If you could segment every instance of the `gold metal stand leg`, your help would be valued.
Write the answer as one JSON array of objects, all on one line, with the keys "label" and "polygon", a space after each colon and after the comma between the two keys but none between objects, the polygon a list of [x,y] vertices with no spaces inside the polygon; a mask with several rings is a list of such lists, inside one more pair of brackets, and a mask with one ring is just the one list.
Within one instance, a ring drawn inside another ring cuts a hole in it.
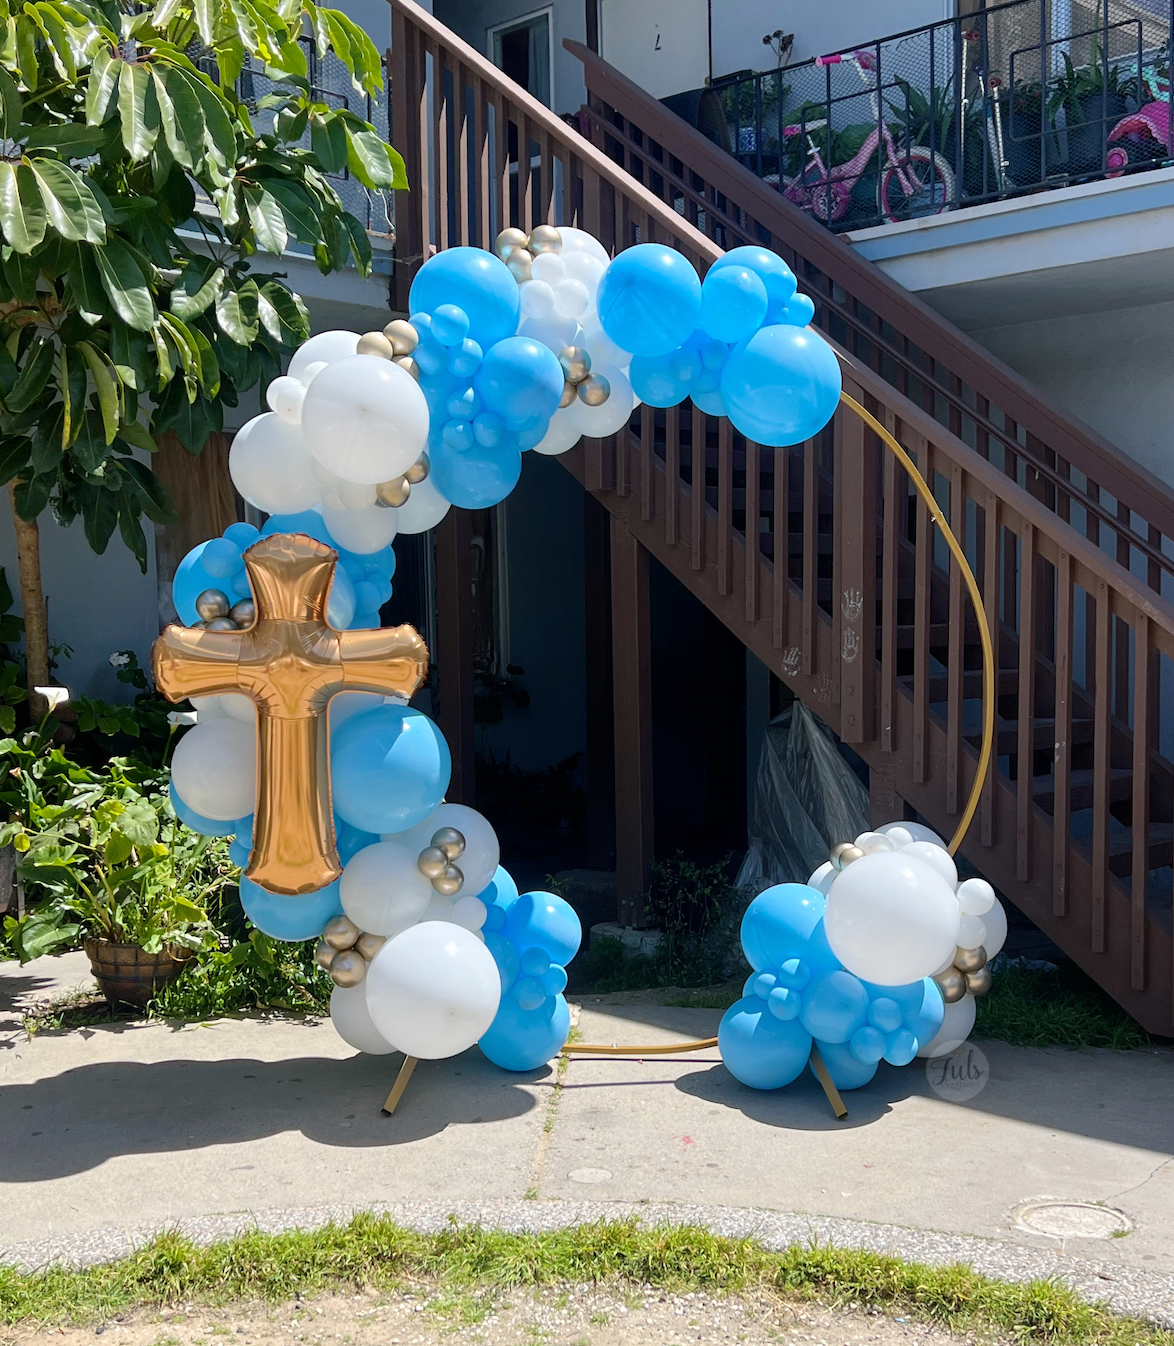
[{"label": "gold metal stand leg", "polygon": [[813,1043],[810,1056],[810,1061],[814,1071],[824,1091],[837,1119],[842,1120],[848,1116],[848,1111],[834,1083],[818,1049]]},{"label": "gold metal stand leg", "polygon": [[417,1058],[406,1056],[401,1066],[394,1084],[383,1106],[382,1115],[389,1116],[393,1114],[405,1091],[417,1063]]}]

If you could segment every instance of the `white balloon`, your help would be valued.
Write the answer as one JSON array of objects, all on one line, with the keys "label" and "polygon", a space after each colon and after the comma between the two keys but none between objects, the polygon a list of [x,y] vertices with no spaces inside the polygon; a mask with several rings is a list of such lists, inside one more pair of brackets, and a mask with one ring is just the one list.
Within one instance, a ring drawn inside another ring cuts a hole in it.
[{"label": "white balloon", "polygon": [[586,348],[591,356],[593,369],[603,365],[612,365],[625,368],[631,363],[632,354],[619,347],[604,331],[597,316],[586,318],[583,324],[583,332],[578,344]]},{"label": "white balloon", "polygon": [[838,873],[830,861],[826,861],[816,869],[808,879],[808,885],[817,889],[826,896]]},{"label": "white balloon", "polygon": [[365,982],[368,1007],[376,1029],[406,1054],[421,1059],[442,1059],[459,1053],[474,1045],[492,1024],[500,1002],[501,980],[494,957],[473,933],[449,922],[429,922],[413,926],[384,945],[370,964]]},{"label": "white balloon", "polygon": [[390,842],[378,842],[363,848],[345,865],[340,882],[340,896],[344,912],[364,932],[393,937],[413,925],[422,917],[432,896],[431,883],[417,869],[418,852]]},{"label": "white balloon", "polygon": [[945,1005],[943,1023],[936,1036],[927,1044],[919,1049],[917,1055],[926,1058],[945,1056],[958,1048],[969,1036],[974,1026],[976,1015],[975,997],[967,992],[961,1000]]},{"label": "white balloon", "polygon": [[994,906],[996,899],[994,889],[986,880],[978,878],[964,880],[958,887],[956,893],[963,915],[984,916]]},{"label": "white balloon", "polygon": [[544,439],[533,447],[532,451],[541,455],[554,456],[566,452],[578,442],[582,435],[576,424],[568,415],[568,409],[563,408],[556,411],[550,422]]},{"label": "white balloon", "polygon": [[397,510],[372,504],[364,508],[331,509],[324,504],[323,517],[332,538],[344,549],[359,554],[370,554],[381,550],[391,544],[398,530]]},{"label": "white balloon", "polygon": [[518,329],[518,335],[531,338],[550,348],[556,355],[568,346],[584,344],[578,339],[579,325],[575,319],[559,317],[553,314],[543,318],[523,316]]},{"label": "white balloon", "polygon": [[571,421],[583,435],[594,438],[603,438],[616,433],[626,425],[637,402],[627,375],[616,366],[608,365],[597,368],[593,362],[593,373],[598,373],[609,380],[611,391],[608,400],[599,406],[591,407],[577,398],[566,410]]},{"label": "white balloon", "polygon": [[586,311],[591,302],[591,296],[584,282],[573,279],[567,279],[559,283],[554,290],[554,311],[558,316],[577,319]]},{"label": "white balloon", "polygon": [[534,258],[531,268],[531,275],[533,280],[543,282],[552,288],[565,279],[567,273],[565,263],[559,254],[551,253],[541,253]]},{"label": "white balloon", "polygon": [[[312,337],[303,343],[293,355],[287,372],[289,376],[305,383],[310,381],[305,376],[310,365],[320,363],[328,365],[355,355],[360,337],[358,333],[342,330],[331,330]],[[314,376],[321,371],[316,369]]]},{"label": "white balloon", "polygon": [[211,720],[227,718],[253,726],[256,722],[256,705],[251,698],[241,693],[227,693],[211,696],[189,698],[197,710],[199,717],[198,723],[205,723]]},{"label": "white balloon", "polygon": [[283,419],[272,411],[251,419],[234,436],[229,453],[229,472],[234,485],[244,499],[266,513],[297,513],[311,507],[321,497],[321,486],[313,476],[311,452],[300,428]]},{"label": "white balloon", "polygon": [[887,835],[877,832],[869,831],[861,834],[856,838],[854,844],[866,854],[889,852],[897,848],[894,842]]},{"label": "white balloon", "polygon": [[953,889],[936,869],[905,850],[864,856],[848,865],[835,879],[828,893],[823,923],[830,946],[845,968],[860,979],[887,986],[905,985],[929,975],[958,944],[960,913]]},{"label": "white balloon", "polygon": [[881,834],[889,837],[896,849],[900,849],[912,843],[914,837],[903,825],[891,824],[882,829]]},{"label": "white balloon", "polygon": [[455,923],[453,919],[453,904],[452,900],[441,894],[434,893],[424,913],[420,918],[421,922],[432,921]]},{"label": "white balloon", "polygon": [[541,280],[531,280],[520,286],[520,303],[521,311],[526,317],[541,320],[550,316],[554,310],[554,291],[550,285]]},{"label": "white balloon", "polygon": [[601,242],[593,235],[586,231],[570,226],[558,226],[562,243],[560,255],[565,262],[571,254],[586,253],[598,259],[606,269],[611,259]]},{"label": "white balloon", "polygon": [[487,887],[498,867],[500,856],[498,839],[487,819],[470,807],[452,803],[443,803],[425,820],[411,829],[397,834],[389,834],[383,839],[400,843],[415,856],[429,844],[435,832],[442,827],[451,827],[461,832],[466,842],[465,850],[454,862],[464,875],[464,882],[459,892],[461,896],[476,896]]},{"label": "white balloon", "polygon": [[241,819],[254,812],[256,789],[256,732],[236,719],[226,718],[199,723],[180,739],[173,754],[171,774],[176,793],[188,807],[204,817],[219,821]]},{"label": "white balloon", "polygon": [[312,458],[311,472],[317,482],[326,490],[336,490],[342,485],[342,479],[316,459]]},{"label": "white balloon", "polygon": [[418,459],[427,442],[430,412],[423,392],[407,370],[377,356],[357,354],[330,365],[313,379],[302,408],[302,430],[315,458],[345,480],[374,484],[400,476]]},{"label": "white balloon", "polygon": [[305,385],[295,378],[283,375],[273,380],[269,385],[266,392],[266,401],[273,412],[291,424],[299,424],[301,415],[301,408],[305,395]]},{"label": "white balloon", "polygon": [[304,387],[308,387],[316,375],[328,366],[328,362],[323,360],[318,360],[310,363],[300,372],[299,379]]},{"label": "white balloon", "polygon": [[331,993],[330,1014],[333,1025],[345,1042],[358,1050],[369,1054],[382,1055],[394,1052],[396,1048],[381,1035],[371,1018],[367,1003],[365,987],[361,984],[353,987],[335,987]]},{"label": "white balloon", "polygon": [[469,895],[460,898],[453,904],[451,918],[453,922],[471,931],[480,931],[487,916],[487,906],[478,896]]},{"label": "white balloon", "polygon": [[1000,901],[996,898],[991,908],[982,917],[987,933],[984,944],[989,960],[993,959],[1002,949],[1006,941],[1008,930],[1007,914]]},{"label": "white balloon", "polygon": [[579,252],[562,256],[566,278],[581,282],[589,292],[593,302],[600,281],[606,269],[606,264],[587,252]]},{"label": "white balloon", "polygon": [[927,826],[912,821],[904,821],[886,824],[875,830],[886,833],[895,828],[901,828],[908,832],[913,841],[930,842],[944,849],[946,845],[945,841],[935,832]]},{"label": "white balloon", "polygon": [[945,849],[935,843],[915,839],[911,844],[902,848],[902,854],[907,857],[914,857],[925,862],[937,871],[950,886],[953,891],[957,888],[958,880],[956,864]]},{"label": "white balloon", "polygon": [[962,915],[960,923],[957,947],[962,949],[971,950],[984,946],[987,935],[987,928],[982,918],[971,915]]},{"label": "white balloon", "polygon": [[376,487],[372,484],[361,484],[339,480],[336,492],[343,507],[349,510],[361,510],[376,505]]},{"label": "white balloon", "polygon": [[451,507],[450,502],[442,495],[430,475],[419,483],[413,484],[407,502],[403,505],[390,511],[396,515],[398,534],[409,535],[423,533],[436,526],[445,516]]}]

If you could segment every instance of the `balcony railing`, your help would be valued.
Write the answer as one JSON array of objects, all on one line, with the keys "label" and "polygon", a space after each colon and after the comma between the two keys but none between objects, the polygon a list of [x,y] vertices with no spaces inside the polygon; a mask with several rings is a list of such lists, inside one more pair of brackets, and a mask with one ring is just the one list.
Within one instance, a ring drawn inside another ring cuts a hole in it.
[{"label": "balcony railing", "polygon": [[889,223],[1050,188],[1151,169],[1174,162],[1174,124],[1169,81],[1174,0],[1102,0],[1093,6],[1064,6],[1072,18],[1061,26],[1052,0],[1013,0],[971,14],[898,34],[862,47],[770,71],[714,81],[702,129],[768,185],[836,231]]}]

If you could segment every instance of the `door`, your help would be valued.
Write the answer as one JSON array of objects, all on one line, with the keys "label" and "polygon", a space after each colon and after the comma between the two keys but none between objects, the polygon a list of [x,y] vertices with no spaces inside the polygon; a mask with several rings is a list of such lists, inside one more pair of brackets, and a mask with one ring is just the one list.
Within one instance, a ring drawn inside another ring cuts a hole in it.
[{"label": "door", "polygon": [[552,105],[551,68],[552,62],[552,35],[551,12],[549,8],[529,14],[489,29],[490,54],[494,63],[512,80],[548,107]]}]

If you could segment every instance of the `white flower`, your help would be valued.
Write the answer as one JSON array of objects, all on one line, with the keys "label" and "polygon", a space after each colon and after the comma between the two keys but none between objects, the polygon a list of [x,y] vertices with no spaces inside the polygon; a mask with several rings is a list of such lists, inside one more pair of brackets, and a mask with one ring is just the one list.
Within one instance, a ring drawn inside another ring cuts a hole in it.
[{"label": "white flower", "polygon": [[111,666],[117,668],[126,666],[130,661],[130,655],[125,652],[116,652],[109,655],[109,662]]},{"label": "white flower", "polygon": [[199,714],[195,711],[175,711],[168,713],[167,717],[169,724],[173,727],[179,727],[195,725]]}]

